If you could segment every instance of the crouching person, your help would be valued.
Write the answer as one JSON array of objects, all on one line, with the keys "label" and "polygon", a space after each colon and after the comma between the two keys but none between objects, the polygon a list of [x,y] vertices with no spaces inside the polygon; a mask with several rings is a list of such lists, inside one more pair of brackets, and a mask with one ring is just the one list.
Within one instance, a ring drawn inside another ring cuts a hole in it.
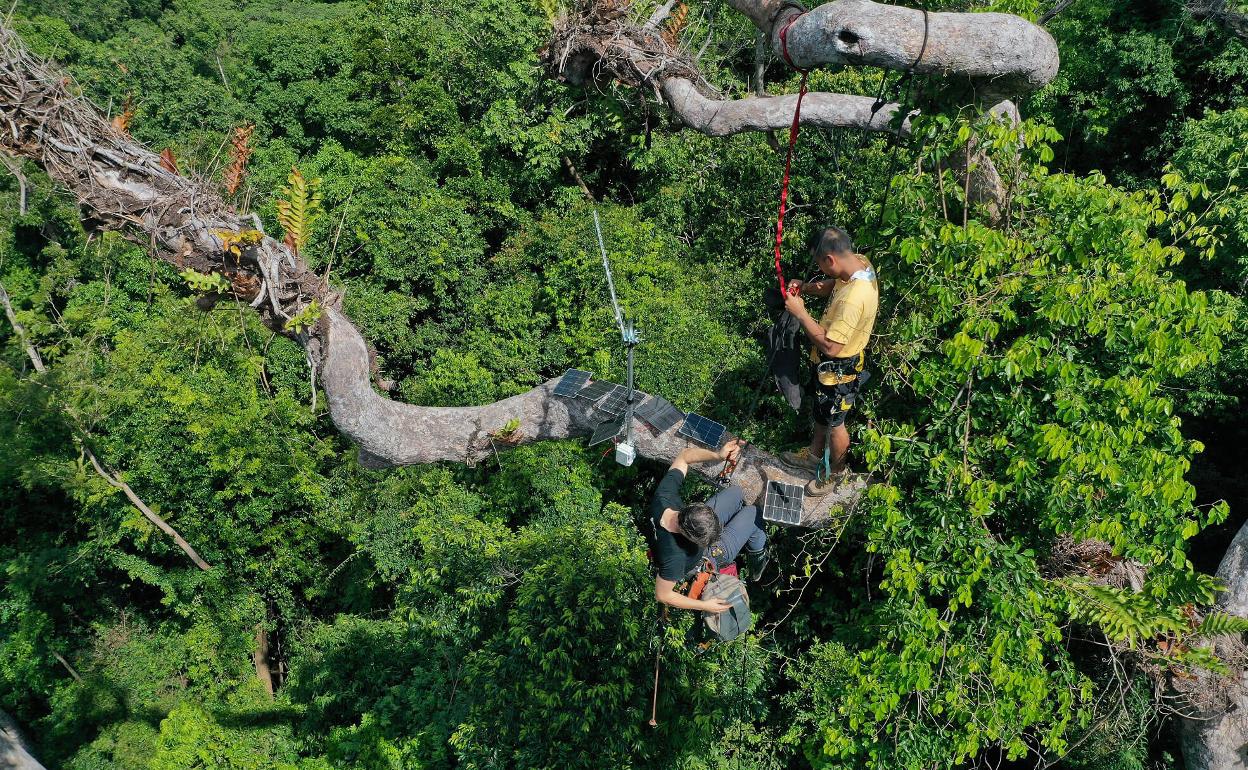
[{"label": "crouching person", "polygon": [[767,539],[760,511],[754,506],[745,505],[742,490],[736,485],[729,486],[703,503],[685,504],[679,494],[690,464],[735,459],[743,443],[734,439],[718,451],[689,447],[679,454],[658,486],[650,506],[650,516],[654,531],[655,599],[671,607],[719,613],[728,609],[729,605],[721,601],[692,599],[676,590],[699,568],[705,558],[714,559],[718,570],[731,564],[744,547],[751,579],[756,580],[761,576],[768,560],[766,550]]}]

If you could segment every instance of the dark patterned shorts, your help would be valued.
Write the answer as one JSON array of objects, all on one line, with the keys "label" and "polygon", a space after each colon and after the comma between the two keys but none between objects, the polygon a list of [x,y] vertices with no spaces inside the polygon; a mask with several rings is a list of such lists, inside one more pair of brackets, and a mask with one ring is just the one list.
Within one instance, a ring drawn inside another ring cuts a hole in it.
[{"label": "dark patterned shorts", "polygon": [[815,424],[826,427],[839,427],[845,424],[847,414],[854,407],[862,379],[856,376],[851,381],[829,386],[819,383],[816,376],[815,393],[814,418]]}]

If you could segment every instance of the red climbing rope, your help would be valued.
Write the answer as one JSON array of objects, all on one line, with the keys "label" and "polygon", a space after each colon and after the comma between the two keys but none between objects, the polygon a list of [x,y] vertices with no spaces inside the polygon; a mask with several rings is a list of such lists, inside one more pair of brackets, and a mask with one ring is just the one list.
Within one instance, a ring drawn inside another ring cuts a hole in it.
[{"label": "red climbing rope", "polygon": [[786,284],[781,265],[782,253],[781,246],[791,172],[791,166],[800,127],[800,113],[802,101],[807,91],[807,81],[808,71],[796,67],[790,59],[787,47],[787,33],[792,24],[804,14],[797,14],[786,23],[779,33],[782,56],[787,64],[801,72],[801,78],[798,97],[791,127],[781,191],[774,251],[776,273],[782,295],[787,293]]}]

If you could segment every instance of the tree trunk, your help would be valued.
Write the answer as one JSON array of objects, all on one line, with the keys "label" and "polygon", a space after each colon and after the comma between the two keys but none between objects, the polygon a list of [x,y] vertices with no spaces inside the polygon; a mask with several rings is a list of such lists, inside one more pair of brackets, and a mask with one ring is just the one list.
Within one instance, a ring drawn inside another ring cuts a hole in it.
[{"label": "tree trunk", "polygon": [[44,766],[38,762],[30,752],[27,744],[15,721],[4,712],[0,710],[0,768],[7,770],[45,770]]},{"label": "tree trunk", "polygon": [[272,698],[275,692],[269,653],[269,638],[263,622],[257,624],[255,633],[256,649],[253,654],[253,661],[258,678],[268,695]]},{"label": "tree trunk", "polygon": [[[1193,678],[1172,678],[1172,684],[1187,700],[1185,716],[1179,719],[1181,745],[1187,770],[1235,770],[1248,767],[1248,673],[1245,669],[1245,647],[1240,636],[1227,636],[1214,641],[1213,646],[1218,655],[1232,670],[1231,675],[1224,677],[1211,672],[1197,671]],[[1216,577],[1227,587],[1219,598],[1217,609],[1236,616],[1248,617],[1248,522],[1237,533],[1219,566]]]},{"label": "tree trunk", "polygon": [[1036,90],[1051,81],[1058,71],[1059,55],[1055,41],[1044,29],[1013,14],[933,12],[863,0],[835,0],[804,12],[786,0],[729,0],[730,5],[744,14],[770,38],[773,50],[783,57],[785,49],[779,34],[786,30],[788,56],[794,67],[807,69],[822,65],[868,65],[901,71],[965,77],[1001,97]]}]

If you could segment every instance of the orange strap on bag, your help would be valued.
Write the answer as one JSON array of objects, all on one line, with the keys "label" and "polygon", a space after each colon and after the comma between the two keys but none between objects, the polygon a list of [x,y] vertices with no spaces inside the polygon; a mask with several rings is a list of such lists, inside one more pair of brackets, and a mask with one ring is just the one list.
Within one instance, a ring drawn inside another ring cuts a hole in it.
[{"label": "orange strap on bag", "polygon": [[711,577],[715,574],[715,564],[709,559],[705,559],[704,563],[697,574],[694,578],[688,593],[688,597],[695,600],[699,599]]}]

